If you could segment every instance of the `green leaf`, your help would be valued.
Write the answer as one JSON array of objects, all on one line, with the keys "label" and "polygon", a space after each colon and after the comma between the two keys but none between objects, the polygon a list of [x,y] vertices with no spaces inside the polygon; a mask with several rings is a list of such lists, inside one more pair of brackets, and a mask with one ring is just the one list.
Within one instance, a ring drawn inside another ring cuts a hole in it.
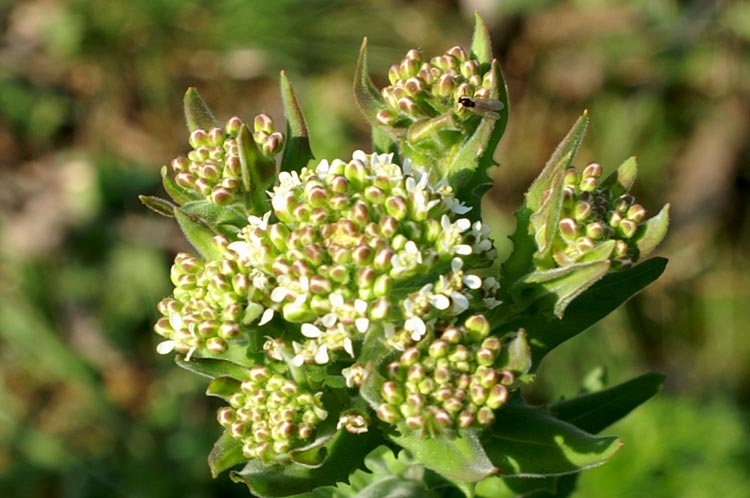
[{"label": "green leaf", "polygon": [[307,493],[316,488],[346,481],[351,473],[361,465],[366,454],[383,442],[382,437],[378,431],[372,430],[356,436],[342,429],[325,447],[326,456],[321,464],[314,466],[292,463],[288,465],[273,464],[268,466],[257,460],[250,460],[243,469],[229,474],[233,481],[246,483],[250,492],[262,497],[276,497]]},{"label": "green leaf", "polygon": [[[556,266],[553,259],[554,242],[558,232],[563,202],[564,168],[557,168],[552,171],[540,205],[530,217],[530,225],[534,232],[533,236],[537,249],[533,257],[538,268],[548,268]],[[557,165],[567,163],[569,156],[565,155]]]},{"label": "green leaf", "polygon": [[621,443],[617,437],[595,436],[554,417],[544,408],[527,405],[517,400],[508,403],[496,412],[496,421],[483,439],[484,448],[493,464],[499,468],[503,476],[534,477],[547,477],[573,473],[602,464],[620,448]]},{"label": "green leaf", "polygon": [[556,492],[558,478],[542,478],[538,479],[528,478],[520,478],[491,476],[477,484],[475,492],[477,498],[533,498],[545,496]]},{"label": "green leaf", "polygon": [[205,260],[216,260],[221,258],[221,254],[218,249],[214,246],[212,239],[217,233],[203,220],[198,217],[191,215],[180,210],[180,208],[175,208],[174,213],[180,227],[186,237],[191,244]]},{"label": "green leaf", "polygon": [[399,150],[398,149],[398,143],[395,141],[379,127],[372,127],[372,131],[373,151],[379,154],[388,153],[393,153],[396,158],[395,160],[398,161]]},{"label": "green leaf", "polygon": [[239,380],[229,377],[224,376],[213,379],[210,383],[206,391],[206,395],[220,398],[228,402],[230,397],[234,394],[240,391],[241,382]]},{"label": "green leaf", "polygon": [[[517,285],[521,291],[527,293],[531,291],[534,295],[551,296],[554,300],[553,310],[556,317],[563,318],[565,310],[572,301],[588,288],[607,274],[612,264],[608,261],[594,261],[592,262],[580,263],[564,267],[534,272],[519,281]],[[529,300],[528,296],[519,300],[524,299]]]},{"label": "green leaf", "polygon": [[476,431],[469,429],[460,431],[459,435],[451,439],[444,437],[423,437],[414,433],[410,433],[406,435],[391,436],[392,440],[410,452],[415,462],[422,464],[441,475],[454,481],[477,482],[496,473],[498,469],[488,457],[480,442]]},{"label": "green leaf", "polygon": [[645,257],[651,253],[661,242],[666,235],[669,223],[669,216],[670,204],[666,204],[658,214],[650,219],[644,224],[639,227],[634,237],[639,251],[639,258]]},{"label": "green leaf", "polygon": [[336,487],[330,486],[316,488],[313,492],[308,494],[296,495],[295,498],[311,497],[320,498],[403,498],[407,497],[430,498],[437,498],[441,495],[429,489],[423,467],[416,465],[406,456],[406,452],[400,452],[397,459],[392,450],[386,446],[382,445],[376,448],[365,457],[365,466],[368,471],[357,469],[349,477],[349,483],[339,483]]},{"label": "green leaf", "polygon": [[560,344],[580,333],[620,306],[635,294],[657,279],[664,270],[667,262],[664,258],[653,258],[626,270],[609,273],[570,303],[563,319],[536,313],[519,317],[500,325],[493,333],[499,335],[522,328],[526,330],[532,351],[532,357],[535,368],[546,354]]},{"label": "green leaf", "polygon": [[161,168],[160,174],[161,173],[163,187],[167,193],[177,204],[181,205],[190,201],[201,199],[201,196],[196,192],[184,188],[177,184],[169,174],[169,170],[166,165]]},{"label": "green leaf", "polygon": [[475,23],[471,46],[471,57],[477,60],[481,63],[488,64],[492,61],[492,45],[488,28],[486,24],[477,11],[474,15]]},{"label": "green leaf", "polygon": [[386,108],[383,96],[371,80],[368,69],[367,58],[367,39],[365,36],[361,46],[355,71],[354,84],[354,94],[355,100],[360,110],[370,123],[374,126],[379,126],[385,130],[386,129],[377,123],[377,116],[378,112]]},{"label": "green leaf", "polygon": [[309,136],[307,126],[301,109],[299,105],[292,87],[285,72],[282,70],[280,79],[281,83],[281,94],[287,123],[286,130],[286,141],[282,155],[280,171],[298,171],[310,161],[314,158],[309,142]]},{"label": "green leaf", "polygon": [[249,194],[249,210],[252,214],[260,216],[270,209],[270,201],[266,192],[276,180],[277,173],[274,161],[263,155],[247,126],[243,124],[238,134],[237,141],[241,166],[242,180],[245,191]]},{"label": "green leaf", "polygon": [[597,433],[621,419],[637,407],[658,393],[663,386],[664,378],[662,374],[651,372],[607,389],[585,394],[571,399],[560,401],[550,405],[549,409],[555,416],[584,430],[593,433]]},{"label": "green leaf", "polygon": [[247,459],[244,455],[242,449],[242,443],[233,437],[225,430],[220,437],[215,443],[212,450],[209,455],[208,462],[212,477],[215,478],[224,471],[247,461]]},{"label": "green leaf", "polygon": [[213,202],[206,200],[189,201],[183,205],[178,209],[186,215],[198,218],[204,222],[213,229],[219,231],[219,225],[232,225],[241,228],[247,224],[247,215],[240,210],[237,206],[220,206]]},{"label": "green leaf", "polygon": [[555,174],[560,170],[564,170],[569,167],[573,161],[583,139],[589,120],[587,111],[585,111],[577,121],[555,150],[540,174],[534,181],[526,194],[525,206],[535,212],[540,207],[546,191],[550,188],[550,181]]},{"label": "green leaf", "polygon": [[186,361],[182,355],[177,355],[174,362],[180,367],[197,374],[212,379],[220,377],[229,377],[241,381],[247,379],[249,374],[247,368],[230,361],[218,359],[202,358],[192,357],[190,361]]},{"label": "green leaf", "polygon": [[197,91],[194,87],[190,87],[186,92],[183,100],[186,123],[189,131],[192,132],[197,129],[202,129],[207,131],[213,128],[221,128],[221,126],[212,113]]},{"label": "green leaf", "polygon": [[158,197],[145,195],[139,195],[138,198],[146,207],[159,214],[166,217],[173,218],[174,216],[174,210],[176,206],[172,203],[164,199]]},{"label": "green leaf", "polygon": [[635,157],[631,157],[626,160],[601,183],[601,187],[609,189],[614,199],[629,191],[635,183],[637,176],[637,162]]}]

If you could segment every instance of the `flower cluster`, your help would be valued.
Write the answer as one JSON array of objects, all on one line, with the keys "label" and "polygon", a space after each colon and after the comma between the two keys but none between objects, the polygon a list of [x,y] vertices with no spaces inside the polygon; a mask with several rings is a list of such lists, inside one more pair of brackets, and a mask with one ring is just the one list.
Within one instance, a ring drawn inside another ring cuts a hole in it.
[{"label": "flower cluster", "polygon": [[452,113],[461,119],[466,119],[472,116],[469,110],[459,103],[460,97],[468,97],[472,99],[489,99],[494,84],[492,72],[483,68],[478,60],[471,59],[462,47],[454,46],[442,55],[434,57],[428,61],[423,60],[421,53],[414,49],[410,50],[399,64],[395,64],[390,67],[388,74],[390,85],[381,90],[387,107],[378,113],[377,120],[382,125],[398,128],[407,127],[417,120]]},{"label": "flower cluster", "polygon": [[[233,203],[242,191],[242,168],[238,146],[238,134],[245,123],[238,117],[231,117],[223,130],[217,127],[209,130],[197,129],[192,132],[188,140],[192,148],[186,157],[181,156],[171,161],[171,167],[175,174],[175,183],[184,189],[219,205],[227,205]],[[254,129],[253,138],[265,157],[271,158],[281,151],[284,141],[284,134],[275,131],[271,117],[265,114],[259,114],[254,120]]]},{"label": "flower cluster", "polygon": [[[367,332],[381,330],[391,337],[405,331],[409,339],[401,342],[404,348],[423,337],[429,322],[449,319],[465,311],[471,303],[478,303],[484,309],[495,305],[496,281],[465,272],[464,267],[488,266],[496,255],[486,227],[459,217],[469,209],[456,200],[448,184],[431,184],[427,171],[411,170],[408,160],[402,167],[392,162],[392,156],[356,152],[350,161],[321,162],[315,169],[303,168],[300,173],[282,173],[271,197],[273,213],[279,222],[271,224],[269,212],[263,218],[251,217],[239,240],[227,246],[238,255],[240,265],[260,272],[268,278],[271,291],[259,326],[266,323],[278,312],[287,322],[300,323],[300,337],[293,342],[295,364],[312,363],[327,364],[334,353],[342,353],[350,359],[355,357],[355,347]],[[450,267],[454,273],[444,275]]]},{"label": "flower cluster", "polygon": [[241,383],[241,389],[230,396],[230,406],[221,408],[217,415],[218,422],[226,428],[231,436],[241,442],[244,456],[249,459],[257,458],[267,463],[284,463],[289,461],[289,452],[310,443],[316,435],[316,426],[329,416],[321,401],[322,392],[312,393],[302,388],[295,382],[277,373],[272,373],[266,366],[256,366],[250,369],[249,378]]},{"label": "flower cluster", "polygon": [[499,338],[489,336],[490,324],[483,315],[471,315],[461,326],[446,326],[438,338],[422,342],[404,351],[398,360],[387,365],[386,370],[387,379],[379,390],[384,402],[377,409],[376,414],[383,422],[400,425],[403,433],[406,429],[433,434],[474,426],[488,427],[495,419],[493,411],[505,403],[515,379],[514,373],[498,364],[501,342]]},{"label": "flower cluster", "polygon": [[571,265],[605,241],[615,240],[611,258],[615,268],[625,268],[630,266],[637,260],[639,255],[634,237],[639,227],[645,219],[646,211],[642,205],[636,203],[634,198],[631,194],[614,195],[610,188],[601,184],[599,179],[602,174],[602,167],[597,163],[591,163],[580,173],[574,168],[569,168],[565,173],[564,179],[562,212],[553,253],[554,260],[560,266]]}]

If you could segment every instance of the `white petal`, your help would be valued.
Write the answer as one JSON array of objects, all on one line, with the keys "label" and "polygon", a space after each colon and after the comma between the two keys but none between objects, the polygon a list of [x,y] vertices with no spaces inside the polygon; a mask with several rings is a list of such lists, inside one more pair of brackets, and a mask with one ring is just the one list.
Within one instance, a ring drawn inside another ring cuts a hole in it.
[{"label": "white petal", "polygon": [[353,344],[351,339],[347,337],[347,338],[344,339],[344,349],[353,359],[354,357]]},{"label": "white petal", "polygon": [[184,323],[180,314],[176,312],[172,312],[169,316],[169,321],[170,325],[175,332],[183,328]]},{"label": "white petal", "polygon": [[328,161],[324,159],[317,165],[316,169],[316,173],[319,177],[323,177],[328,173],[329,169],[329,165]]},{"label": "white petal", "polygon": [[464,284],[470,289],[479,289],[482,285],[482,281],[480,277],[475,275],[465,275],[463,279]]},{"label": "white petal", "polygon": [[457,292],[451,293],[451,298],[453,302],[453,311],[455,314],[459,314],[468,309],[469,305],[468,299],[462,294]]},{"label": "white petal", "polygon": [[470,228],[471,224],[470,220],[469,220],[465,218],[463,218],[456,220],[455,225],[455,227],[460,231],[458,232],[463,232]]},{"label": "white petal", "polygon": [[367,302],[361,299],[356,299],[354,303],[354,308],[357,313],[362,314],[366,313],[367,309]]},{"label": "white petal", "polygon": [[455,254],[464,255],[471,255],[472,253],[472,247],[469,245],[464,244],[461,244],[454,246],[454,252]]},{"label": "white petal", "polygon": [[192,357],[192,356],[196,350],[196,347],[191,347],[187,354],[185,358],[185,361],[190,361]]},{"label": "white petal", "polygon": [[455,273],[461,270],[463,266],[463,260],[460,258],[456,257],[451,260],[451,268],[453,273]]},{"label": "white petal", "polygon": [[329,295],[329,301],[334,308],[342,306],[344,303],[344,299],[341,293],[337,292],[335,292]]},{"label": "white petal", "polygon": [[472,208],[461,203],[460,202],[456,202],[451,208],[452,212],[453,212],[460,215],[469,212]]},{"label": "white petal", "polygon": [[301,332],[305,337],[312,338],[318,338],[322,336],[322,332],[319,328],[314,325],[308,323],[304,323],[301,327]]},{"label": "white petal", "polygon": [[260,320],[258,324],[260,326],[264,325],[270,321],[271,321],[274,315],[274,310],[271,308],[267,308],[263,313]]},{"label": "white petal", "polygon": [[369,320],[368,318],[360,317],[355,320],[355,324],[356,328],[360,333],[364,333],[368,330],[369,326]]},{"label": "white petal", "polygon": [[250,251],[250,247],[248,243],[244,241],[236,241],[229,244],[227,248],[238,254],[241,259],[249,259],[251,253]]},{"label": "white petal", "polygon": [[329,362],[329,357],[326,345],[322,345],[318,350],[315,355],[314,359],[317,364],[325,364]]},{"label": "white petal", "polygon": [[298,354],[297,355],[293,357],[291,361],[292,365],[299,367],[303,365],[304,363],[304,358],[302,355]]},{"label": "white petal", "polygon": [[159,343],[156,348],[157,353],[163,355],[168,354],[173,351],[175,346],[175,342],[171,340],[167,340]]},{"label": "white petal", "polygon": [[450,300],[445,296],[441,294],[436,294],[430,298],[430,302],[433,307],[439,310],[447,310],[450,306]]},{"label": "white petal", "polygon": [[272,290],[270,297],[272,301],[277,303],[282,302],[286,298],[288,294],[288,290],[283,287],[277,287]]},{"label": "white petal", "polygon": [[332,327],[336,324],[337,320],[338,319],[336,314],[334,313],[328,313],[321,318],[321,323],[324,327],[328,328]]},{"label": "white petal", "polygon": [[424,322],[421,318],[414,316],[406,320],[404,327],[404,329],[411,332],[411,337],[414,341],[418,341],[423,337],[426,332],[426,326]]}]

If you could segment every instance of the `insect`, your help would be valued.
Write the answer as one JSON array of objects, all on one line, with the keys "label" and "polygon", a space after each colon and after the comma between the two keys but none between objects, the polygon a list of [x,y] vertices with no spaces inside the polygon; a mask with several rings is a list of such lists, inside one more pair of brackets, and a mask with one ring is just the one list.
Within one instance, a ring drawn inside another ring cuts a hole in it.
[{"label": "insect", "polygon": [[463,96],[458,98],[458,103],[472,112],[483,117],[491,119],[499,119],[500,116],[497,111],[503,109],[504,105],[501,101],[492,99],[477,98],[473,99],[467,96]]}]

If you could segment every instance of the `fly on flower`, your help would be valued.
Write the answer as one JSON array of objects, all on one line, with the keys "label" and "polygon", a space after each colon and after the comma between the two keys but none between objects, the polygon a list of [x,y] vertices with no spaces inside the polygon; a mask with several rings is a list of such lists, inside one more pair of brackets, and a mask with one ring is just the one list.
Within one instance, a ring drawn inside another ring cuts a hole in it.
[{"label": "fly on flower", "polygon": [[463,96],[458,99],[458,103],[470,111],[482,117],[492,119],[499,119],[500,115],[497,111],[504,109],[504,104],[500,101],[495,99],[473,98],[473,99],[467,96]]}]

